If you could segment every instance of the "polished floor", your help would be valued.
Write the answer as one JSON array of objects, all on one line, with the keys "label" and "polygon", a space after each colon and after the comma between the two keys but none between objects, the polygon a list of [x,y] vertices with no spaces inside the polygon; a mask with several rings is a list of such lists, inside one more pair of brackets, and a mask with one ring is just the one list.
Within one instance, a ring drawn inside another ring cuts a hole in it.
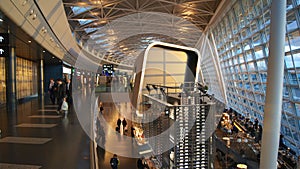
[{"label": "polished floor", "polygon": [[[107,169],[111,168],[109,163],[110,159],[113,155],[113,154],[117,154],[120,161],[119,169],[135,169],[137,160],[136,158],[131,158],[130,156],[137,153],[137,149],[135,143],[130,140],[127,136],[130,136],[130,131],[125,136],[121,129],[120,133],[113,131],[109,132],[105,132],[105,143],[100,143],[97,149],[98,164],[100,169]],[[117,126],[117,122],[118,118],[123,119],[127,119],[128,126],[126,127],[130,129],[131,125],[130,118],[131,114],[130,103],[119,103],[115,104],[113,103],[107,102],[102,105],[104,105],[103,118],[113,130]],[[111,152],[104,150],[104,148],[110,150]],[[113,136],[118,136],[117,138]]]},{"label": "polished floor", "polygon": [[[90,95],[89,90],[78,93],[75,97],[81,99],[74,99],[74,103],[66,117],[62,114],[56,114],[57,105],[51,105],[48,95],[42,98],[35,98],[17,105],[17,111],[14,113],[6,111],[5,107],[0,108],[0,127],[1,131],[0,142],[0,169],[91,169],[91,163],[91,138],[85,133],[89,133],[90,123],[93,112],[91,106],[89,106],[92,101]],[[119,169],[135,169],[137,158],[130,158],[130,154],[136,154],[136,147],[135,143],[128,139],[126,135],[122,134],[118,136],[118,140],[114,139],[117,135],[116,131],[106,130],[105,143],[103,146],[97,146],[95,153],[96,163],[97,169],[107,169],[111,168],[109,162],[111,157],[116,153],[120,161]],[[131,128],[131,121],[125,117],[132,115],[129,104],[125,102],[115,104],[110,101],[106,102],[104,98],[104,110],[103,117],[112,128],[115,129],[117,120],[120,116],[121,119],[126,118],[128,124],[127,128]],[[84,104],[88,102],[87,107]],[[107,147],[113,147],[113,150]],[[84,123],[88,120],[88,124]]]},{"label": "polished floor", "polygon": [[0,128],[2,132],[0,140],[0,168],[3,169],[66,169],[90,169],[90,140],[80,125],[75,113],[71,110],[67,117],[60,114],[58,115],[56,111],[57,106],[48,104],[49,102],[48,97],[38,99],[34,99],[18,105],[16,113],[7,112],[5,108],[1,108],[0,115]]}]

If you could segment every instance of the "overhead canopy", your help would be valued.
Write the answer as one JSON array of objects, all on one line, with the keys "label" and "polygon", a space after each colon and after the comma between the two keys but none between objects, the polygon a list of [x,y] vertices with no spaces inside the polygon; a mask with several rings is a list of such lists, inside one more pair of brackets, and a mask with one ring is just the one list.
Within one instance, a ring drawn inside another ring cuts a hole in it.
[{"label": "overhead canopy", "polygon": [[150,44],[154,42],[165,42],[194,48],[200,37],[202,32],[208,24],[221,0],[88,0],[79,1],[69,0],[63,0],[67,17],[71,26],[73,32],[77,39],[103,59],[113,62],[133,66],[137,56]]}]

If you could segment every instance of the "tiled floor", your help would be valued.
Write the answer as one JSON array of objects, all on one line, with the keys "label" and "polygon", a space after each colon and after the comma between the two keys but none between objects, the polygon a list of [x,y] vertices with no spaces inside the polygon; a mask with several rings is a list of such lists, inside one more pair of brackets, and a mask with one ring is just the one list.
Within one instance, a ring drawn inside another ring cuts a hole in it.
[{"label": "tiled floor", "polygon": [[47,105],[48,97],[43,99],[35,99],[18,105],[16,113],[7,112],[5,108],[1,108],[0,115],[0,128],[2,132],[0,140],[0,168],[3,169],[55,169],[90,169],[90,139],[83,130],[74,112],[70,111],[67,118],[57,115],[56,111],[57,105]]}]

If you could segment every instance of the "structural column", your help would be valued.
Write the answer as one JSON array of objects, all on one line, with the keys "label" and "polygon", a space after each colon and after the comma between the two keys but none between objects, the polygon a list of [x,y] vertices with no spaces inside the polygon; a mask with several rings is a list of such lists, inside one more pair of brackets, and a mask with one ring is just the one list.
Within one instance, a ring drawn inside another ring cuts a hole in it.
[{"label": "structural column", "polygon": [[266,98],[263,127],[262,144],[260,165],[260,169],[277,169],[277,162],[279,143],[280,132],[281,122],[282,98],[283,81],[284,63],[284,55],[285,37],[286,15],[286,0],[273,0],[271,6],[271,16],[270,39],[270,44],[268,62],[268,72]]},{"label": "structural column", "polygon": [[45,96],[44,95],[44,61],[42,59],[39,61],[38,68],[38,93],[39,97]]},{"label": "structural column", "polygon": [[15,112],[16,110],[17,97],[16,96],[16,59],[15,48],[10,46],[9,55],[6,59],[6,90],[7,110],[11,112]]}]

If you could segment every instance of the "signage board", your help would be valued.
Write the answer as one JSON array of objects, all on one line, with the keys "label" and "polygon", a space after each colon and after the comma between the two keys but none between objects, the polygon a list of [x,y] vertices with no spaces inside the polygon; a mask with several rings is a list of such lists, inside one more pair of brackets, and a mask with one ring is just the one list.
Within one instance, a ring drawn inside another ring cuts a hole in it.
[{"label": "signage board", "polygon": [[0,46],[0,57],[9,57],[9,47],[7,46]]},{"label": "signage board", "polygon": [[0,45],[9,45],[9,34],[7,33],[0,33]]}]

